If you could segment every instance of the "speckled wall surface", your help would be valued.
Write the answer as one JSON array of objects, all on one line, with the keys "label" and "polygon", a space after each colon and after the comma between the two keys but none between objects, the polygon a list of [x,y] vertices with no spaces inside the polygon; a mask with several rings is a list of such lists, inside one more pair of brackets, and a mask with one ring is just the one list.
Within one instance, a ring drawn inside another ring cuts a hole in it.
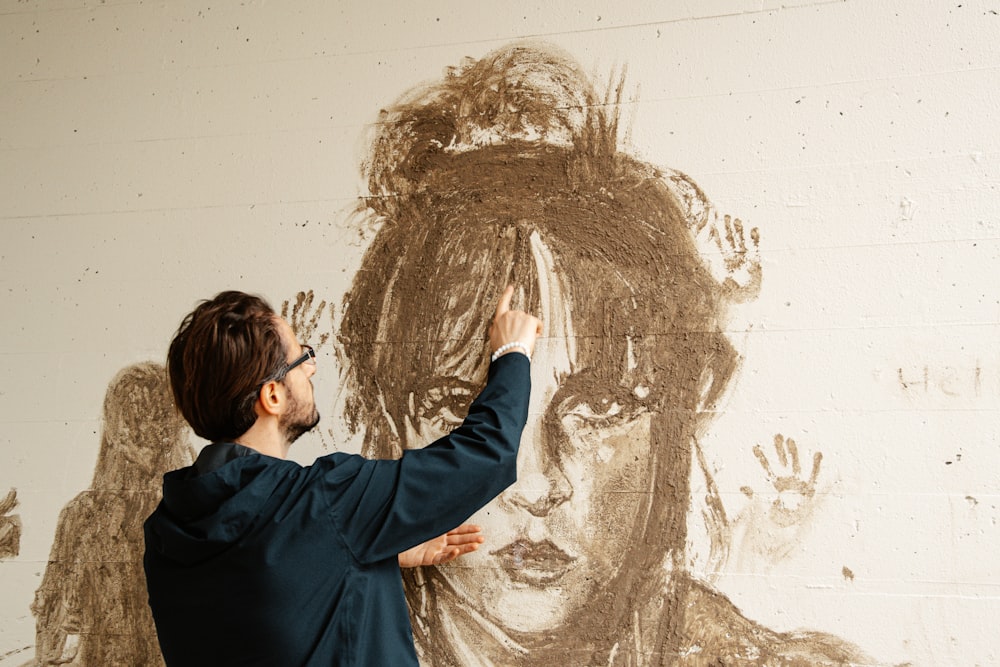
[{"label": "speckled wall surface", "polygon": [[157,475],[188,460],[201,445],[170,413],[160,373],[169,336],[197,300],[231,287],[264,294],[320,353],[315,393],[325,420],[291,449],[302,464],[334,449],[386,456],[420,445],[459,419],[484,370],[483,322],[505,281],[519,285],[516,302],[543,315],[547,326],[532,367],[535,390],[517,484],[475,518],[486,528],[486,547],[452,566],[409,572],[405,579],[419,651],[427,664],[813,664],[992,664],[997,661],[1000,386],[1000,219],[996,207],[1000,146],[993,116],[1000,82],[999,9],[993,2],[745,2],[583,3],[570,8],[466,3],[171,3],[8,0],[0,4],[0,270],[4,315],[0,329],[0,664],[158,664],[136,567],[138,527],[156,499]]}]

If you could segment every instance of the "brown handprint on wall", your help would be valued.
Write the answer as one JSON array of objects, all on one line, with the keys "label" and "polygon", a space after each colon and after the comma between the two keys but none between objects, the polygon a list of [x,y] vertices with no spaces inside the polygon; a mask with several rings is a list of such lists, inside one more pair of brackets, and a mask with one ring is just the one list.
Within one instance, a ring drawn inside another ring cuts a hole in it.
[{"label": "brown handprint on wall", "polygon": [[736,301],[745,301],[755,298],[759,294],[762,276],[759,249],[759,230],[755,227],[750,228],[748,245],[742,221],[727,214],[723,219],[722,231],[720,233],[718,223],[713,230],[715,240],[722,253],[724,263],[728,274],[722,282],[723,289],[727,291],[730,297]]},{"label": "brown handprint on wall", "polygon": [[788,557],[810,526],[810,519],[824,494],[818,492],[818,483],[823,456],[820,451],[813,452],[811,469],[807,472],[803,471],[798,444],[793,438],[776,433],[773,440],[773,460],[761,445],[756,443],[752,451],[763,471],[769,488],[765,491],[756,492],[748,485],[740,489],[751,501],[737,519],[734,539],[741,566],[746,566],[748,560],[764,559],[766,565],[773,565]]},{"label": "brown handprint on wall", "polygon": [[759,248],[760,236],[758,227],[751,227],[748,234],[742,220],[726,214],[721,218],[699,187],[685,174],[676,170],[666,170],[664,181],[683,207],[687,225],[702,259],[731,301],[741,303],[755,299],[759,295],[762,281],[761,261]]},{"label": "brown handprint on wall", "polygon": [[760,240],[758,228],[752,227],[749,231],[749,245],[742,220],[725,214],[720,222],[719,215],[714,213],[712,222],[706,225],[701,233],[705,235],[705,239],[696,238],[701,247],[709,246],[713,249],[706,256],[713,271],[718,277],[724,291],[732,301],[745,302],[756,298],[760,292],[762,277],[759,247]]},{"label": "brown handprint on wall", "polygon": [[[815,495],[816,485],[822,460],[822,452],[814,452],[812,469],[808,478],[803,477],[796,442],[791,438],[787,438],[777,433],[774,437],[774,447],[780,472],[791,474],[777,474],[772,467],[766,454],[759,444],[754,446],[753,452],[766,474],[768,481],[778,494],[771,505],[769,516],[775,524],[784,527],[790,526],[800,522],[811,513],[811,502]],[[743,486],[742,491],[749,496],[753,497],[753,490]]]},{"label": "brown handprint on wall", "polygon": [[[313,290],[298,292],[294,300],[289,299],[282,302],[281,311],[281,317],[289,322],[298,339],[302,342],[311,344],[313,348],[318,350],[328,343],[335,329],[335,306],[321,299],[314,309],[315,296]],[[324,316],[328,316],[329,320],[324,322]]]}]

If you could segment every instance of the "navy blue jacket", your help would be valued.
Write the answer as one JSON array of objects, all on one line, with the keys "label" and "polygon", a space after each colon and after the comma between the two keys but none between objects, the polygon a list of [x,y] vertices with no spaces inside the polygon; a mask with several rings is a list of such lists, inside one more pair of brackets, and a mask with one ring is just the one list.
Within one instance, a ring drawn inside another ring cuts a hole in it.
[{"label": "navy blue jacket", "polygon": [[516,353],[503,356],[491,365],[488,382],[460,428],[423,449],[406,451],[400,460],[371,460],[339,452],[326,456],[305,467],[228,442],[206,446],[195,464],[164,476],[163,501],[145,523],[145,568],[150,604],[166,664],[187,667],[233,665],[372,665],[398,667],[417,663],[397,559],[398,553],[453,529],[515,481],[517,449],[527,416],[530,383],[528,358]]}]

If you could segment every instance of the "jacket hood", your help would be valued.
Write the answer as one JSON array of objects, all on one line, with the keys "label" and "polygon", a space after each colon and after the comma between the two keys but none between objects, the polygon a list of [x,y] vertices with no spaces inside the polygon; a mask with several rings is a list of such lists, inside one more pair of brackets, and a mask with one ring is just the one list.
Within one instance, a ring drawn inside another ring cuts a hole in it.
[{"label": "jacket hood", "polygon": [[267,457],[239,445],[225,444],[208,445],[194,465],[164,474],[163,497],[157,509],[148,519],[145,526],[147,547],[172,560],[188,565],[213,557],[225,550],[254,528],[265,505],[273,495],[285,469],[284,465],[273,465],[278,461],[298,468],[297,464]]}]

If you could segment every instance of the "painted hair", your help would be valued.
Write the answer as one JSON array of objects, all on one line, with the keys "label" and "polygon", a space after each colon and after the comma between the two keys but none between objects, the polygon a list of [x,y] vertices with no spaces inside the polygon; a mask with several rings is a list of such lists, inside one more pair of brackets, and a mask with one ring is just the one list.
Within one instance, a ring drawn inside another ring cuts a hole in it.
[{"label": "painted hair", "polygon": [[94,473],[93,489],[160,489],[162,473],[190,464],[193,457],[184,437],[184,423],[174,406],[170,391],[166,370],[161,363],[143,362],[128,366],[119,371],[109,384],[104,400],[102,433],[100,451]]},{"label": "painted hair", "polygon": [[254,407],[255,393],[267,379],[279,376],[286,363],[287,351],[278,331],[275,313],[268,303],[260,297],[234,291],[226,291],[202,303],[184,319],[171,343],[168,354],[170,384],[176,405],[197,435],[214,442],[235,439],[247,431],[256,421]]},{"label": "painted hair", "polygon": [[385,456],[394,450],[392,428],[382,420],[405,414],[409,393],[420,389],[427,376],[446,368],[469,379],[486,375],[482,339],[500,291],[509,281],[524,289],[523,309],[538,312],[539,274],[533,245],[547,248],[575,324],[577,364],[602,381],[630,392],[640,378],[652,391],[648,400],[674,411],[709,407],[718,399],[735,365],[735,354],[719,327],[722,305],[721,290],[701,262],[675,191],[657,169],[617,150],[617,117],[605,110],[618,107],[598,98],[577,64],[559,51],[520,44],[453,71],[439,85],[412,91],[382,114],[365,169],[372,196],[364,201],[364,213],[379,224],[348,297],[340,337],[351,366],[352,401],[347,408],[355,426],[366,426],[368,451]]}]

